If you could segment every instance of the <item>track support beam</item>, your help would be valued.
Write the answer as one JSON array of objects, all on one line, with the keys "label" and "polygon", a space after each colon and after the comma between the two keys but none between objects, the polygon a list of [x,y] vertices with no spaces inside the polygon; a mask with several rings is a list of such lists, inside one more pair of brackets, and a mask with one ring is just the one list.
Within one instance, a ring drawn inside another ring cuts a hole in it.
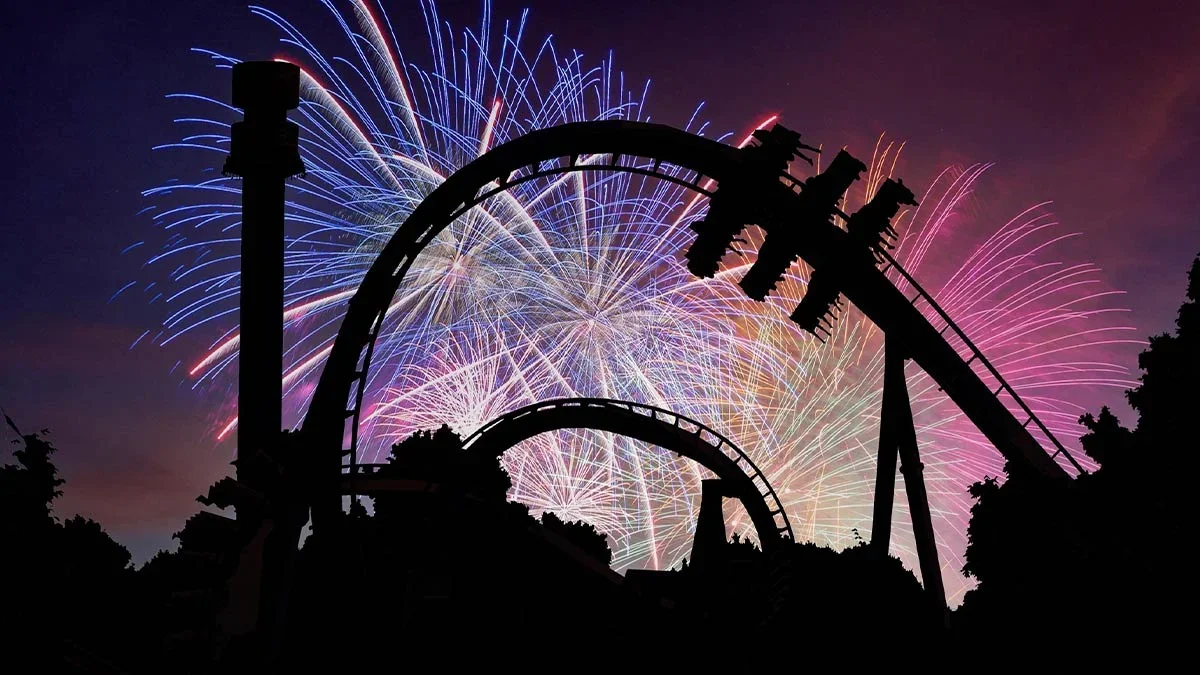
[{"label": "track support beam", "polygon": [[726,537],[726,525],[723,512],[724,499],[732,494],[725,482],[720,479],[706,479],[701,481],[701,500],[692,552],[692,567],[701,573],[712,573],[723,566],[724,562],[722,556],[725,551]]},{"label": "track support beam", "polygon": [[946,602],[934,531],[923,474],[905,375],[905,356],[894,339],[887,339],[885,343],[885,367],[880,429],[879,459],[872,529],[872,545],[882,556],[888,553],[895,483],[896,460],[899,456],[907,496],[923,584],[932,606],[941,613],[945,612]]},{"label": "track support beam", "polygon": [[[870,545],[882,557],[886,557],[890,549],[890,537],[893,513],[898,449],[894,425],[888,423],[887,411],[895,407],[895,402],[891,400],[896,396],[894,387],[888,387],[886,379],[881,404],[882,413],[879,432],[877,469]],[[885,343],[885,374],[890,355],[896,350],[889,341]]]}]

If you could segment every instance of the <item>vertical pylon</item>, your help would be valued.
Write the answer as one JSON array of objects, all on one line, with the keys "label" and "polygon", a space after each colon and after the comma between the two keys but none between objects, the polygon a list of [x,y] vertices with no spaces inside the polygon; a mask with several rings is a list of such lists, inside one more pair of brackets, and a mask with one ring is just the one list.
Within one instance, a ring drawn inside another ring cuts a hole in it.
[{"label": "vertical pylon", "polygon": [[944,611],[946,606],[945,594],[929,506],[905,376],[905,356],[892,339],[885,342],[885,367],[880,429],[879,460],[872,528],[872,545],[884,556],[888,551],[895,482],[896,460],[899,456],[905,486],[924,588],[939,611]]},{"label": "vertical pylon", "polygon": [[[888,386],[886,378],[881,405],[881,421],[879,433],[877,469],[870,545],[881,556],[886,556],[890,549],[890,536],[893,512],[898,448],[894,426],[888,416],[888,411],[896,406],[892,400],[896,395],[893,387]],[[891,355],[895,350],[890,341],[885,343],[885,375]]]},{"label": "vertical pylon", "polygon": [[710,573],[721,566],[726,542],[726,529],[723,511],[723,505],[727,490],[722,479],[705,479],[701,481],[702,489],[701,501],[692,551],[692,568],[699,572]]},{"label": "vertical pylon", "polygon": [[224,164],[223,174],[241,177],[242,194],[237,476],[240,482],[266,494],[271,507],[252,515],[239,506],[236,515],[256,534],[242,555],[245,574],[237,576],[238,587],[231,591],[242,605],[243,618],[254,621],[255,631],[241,636],[250,658],[269,663],[278,653],[285,625],[290,577],[300,531],[307,514],[307,504],[296,503],[283,483],[282,384],[283,350],[285,179],[305,172],[298,150],[299,127],[287,120],[287,112],[300,104],[300,69],[291,63],[270,61],[237,63],[233,68],[233,104],[244,111],[244,119],[230,127],[230,153]]},{"label": "vertical pylon", "polygon": [[[287,120],[287,111],[299,105],[300,73],[298,66],[281,62],[243,62],[233,66],[233,104],[244,110],[244,120],[232,124],[230,150],[223,169],[224,174],[241,177],[242,197],[238,425],[237,436],[239,461],[274,448],[281,430],[284,279],[285,179],[305,171],[298,150],[298,126]],[[239,478],[245,478],[239,462]]]}]

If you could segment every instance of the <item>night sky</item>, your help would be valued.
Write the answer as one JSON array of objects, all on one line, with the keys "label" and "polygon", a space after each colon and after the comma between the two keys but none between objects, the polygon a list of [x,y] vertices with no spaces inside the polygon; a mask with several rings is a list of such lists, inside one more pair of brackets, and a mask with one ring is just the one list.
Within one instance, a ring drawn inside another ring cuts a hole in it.
[{"label": "night sky", "polygon": [[[1200,71],[1200,2],[1002,2],[984,10],[959,2],[881,3],[865,2],[552,2],[496,3],[498,18],[531,6],[530,31],[599,60],[611,48],[630,82],[652,79],[651,106],[657,121],[681,123],[701,100],[715,129],[741,131],[773,112],[811,141],[868,150],[881,131],[909,143],[899,173],[919,190],[947,163],[994,162],[980,196],[1000,218],[1047,199],[1069,230],[1086,233],[1071,244],[1075,257],[1100,263],[1111,286],[1127,290],[1132,323],[1145,335],[1169,330],[1184,289],[1187,264],[1200,250]],[[171,120],[186,111],[164,95],[187,91],[227,98],[228,76],[188,49],[206,47],[251,60],[286,53],[272,27],[234,0],[42,1],[6,7],[0,131],[6,166],[0,222],[3,330],[0,334],[0,404],[27,431],[49,426],[68,485],[58,513],[91,515],[142,559],[162,547],[196,507],[194,497],[227,471],[233,445],[213,442],[211,402],[191,390],[175,363],[197,353],[203,344],[129,349],[131,342],[162,319],[138,294],[110,299],[126,282],[145,279],[142,254],[119,254],[153,230],[141,191],[195,170],[196,154],[152,152],[151,147],[180,137]],[[315,0],[261,1],[313,31],[327,15]],[[478,0],[440,2],[445,18],[457,25],[478,24]],[[416,2],[386,2],[392,20],[423,36]],[[423,40],[408,51],[425,54]]]}]

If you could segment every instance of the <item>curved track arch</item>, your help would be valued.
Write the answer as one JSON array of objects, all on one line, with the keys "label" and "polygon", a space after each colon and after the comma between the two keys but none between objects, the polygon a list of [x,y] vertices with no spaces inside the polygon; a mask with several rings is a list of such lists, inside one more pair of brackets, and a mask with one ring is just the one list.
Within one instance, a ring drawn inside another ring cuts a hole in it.
[{"label": "curved track arch", "polygon": [[573,428],[607,431],[635,439],[670,450],[701,464],[732,488],[732,492],[743,504],[754,525],[765,551],[777,544],[781,537],[794,538],[790,523],[776,492],[762,472],[740,448],[724,435],[701,422],[672,411],[648,405],[619,400],[598,398],[562,398],[538,402],[507,413],[487,423],[464,440],[464,448],[500,455],[519,442],[550,431]]},{"label": "curved track arch", "polygon": [[[743,173],[748,166],[743,150],[664,125],[623,121],[576,122],[535,131],[494,148],[451,175],[413,211],[382,250],[351,300],[305,417],[303,429],[319,461],[339,465],[347,418],[351,418],[351,448],[356,447],[359,412],[374,343],[388,308],[413,261],[437,234],[470,208],[521,181],[550,174],[594,170],[628,171],[660,177],[709,195],[709,187]],[[1073,459],[967,339],[974,356],[965,361],[942,335],[949,328],[960,331],[922,289],[910,300],[873,263],[842,253],[851,251],[847,233],[829,221],[819,223],[803,222],[803,236],[795,237],[800,257],[816,269],[827,263],[841,265],[842,293],[926,371],[1016,469],[1065,478],[1067,472],[1053,460],[1061,453],[1078,469]],[[778,179],[752,185],[757,224],[764,229],[796,227],[803,219],[803,203],[798,199],[796,179],[781,173]],[[914,306],[921,298],[932,305],[948,324],[939,330]],[[1007,391],[1030,417],[1022,424],[996,396]],[[1001,384],[994,392],[970,366],[978,357]],[[1043,449],[1027,428],[1033,420],[1058,449],[1052,456]],[[692,180],[681,180],[676,172],[660,170],[663,163],[695,172]],[[578,161],[584,156],[608,158],[603,164]],[[644,158],[649,162],[621,164],[622,158]]]},{"label": "curved track arch", "polygon": [[[771,550],[784,538],[793,539],[794,535],[781,501],[763,473],[739,447],[721,433],[698,421],[662,408],[621,400],[597,398],[561,398],[539,402],[505,413],[482,426],[462,442],[465,449],[498,457],[522,441],[547,432],[565,429],[585,429],[605,431],[632,438],[673,451],[708,468],[730,488],[730,494],[742,502],[754,526],[764,550]],[[342,476],[342,492],[348,494],[369,494],[376,491],[428,489],[426,483],[373,476],[380,465],[358,465]]]}]

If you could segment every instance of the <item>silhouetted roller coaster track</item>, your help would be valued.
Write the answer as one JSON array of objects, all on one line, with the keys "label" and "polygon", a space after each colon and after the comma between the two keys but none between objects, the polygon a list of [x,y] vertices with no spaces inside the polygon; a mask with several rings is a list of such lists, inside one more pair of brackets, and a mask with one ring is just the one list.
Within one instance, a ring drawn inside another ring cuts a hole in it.
[{"label": "silhouetted roller coaster track", "polygon": [[[679,184],[701,195],[711,196],[723,181],[746,173],[750,166],[744,150],[663,125],[623,121],[576,122],[533,132],[494,148],[452,174],[413,211],[382,250],[351,300],[302,425],[306,444],[335,475],[347,455],[351,472],[357,472],[358,429],[374,346],[395,294],[418,254],[453,221],[488,198],[506,198],[508,187],[536,178],[582,171],[617,171],[649,176]],[[943,309],[889,256],[883,269],[864,257],[849,254],[852,244],[846,232],[832,222],[804,222],[794,238],[800,258],[816,270],[827,264],[838,265],[839,290],[937,383],[1017,471],[1027,470],[1044,475],[1067,477],[1066,465],[1081,473],[1080,465]],[[768,233],[777,227],[797,227],[802,210],[799,180],[785,173],[752,188],[756,215],[746,217]],[[911,286],[916,295],[907,298],[886,276],[887,267],[894,268]],[[314,525],[323,509],[341,508],[332,489],[329,498],[314,506]],[[945,325],[938,329],[915,305],[923,299]],[[999,397],[1007,392],[1026,419],[1020,422]],[[1045,435],[1054,452],[1047,452],[1030,432],[1030,423]],[[969,353],[965,358],[945,338],[948,330],[963,343]],[[512,412],[485,426],[478,434],[513,422]],[[971,366],[978,361],[996,383],[990,387]],[[778,501],[774,498],[772,507],[787,524]],[[351,446],[342,447],[347,435]]]},{"label": "silhouetted roller coaster track", "polygon": [[[470,451],[499,456],[517,444],[539,434],[561,429],[578,428],[606,431],[632,438],[673,451],[706,467],[729,485],[743,504],[754,525],[764,549],[771,549],[782,536],[792,540],[793,533],[781,501],[761,470],[735,443],[718,431],[696,420],[662,408],[625,401],[600,398],[560,398],[534,403],[503,414],[482,426],[463,441],[463,447]],[[369,494],[380,491],[427,489],[421,481],[407,481],[380,475],[381,464],[358,464],[344,467],[340,493],[346,494]]]}]

